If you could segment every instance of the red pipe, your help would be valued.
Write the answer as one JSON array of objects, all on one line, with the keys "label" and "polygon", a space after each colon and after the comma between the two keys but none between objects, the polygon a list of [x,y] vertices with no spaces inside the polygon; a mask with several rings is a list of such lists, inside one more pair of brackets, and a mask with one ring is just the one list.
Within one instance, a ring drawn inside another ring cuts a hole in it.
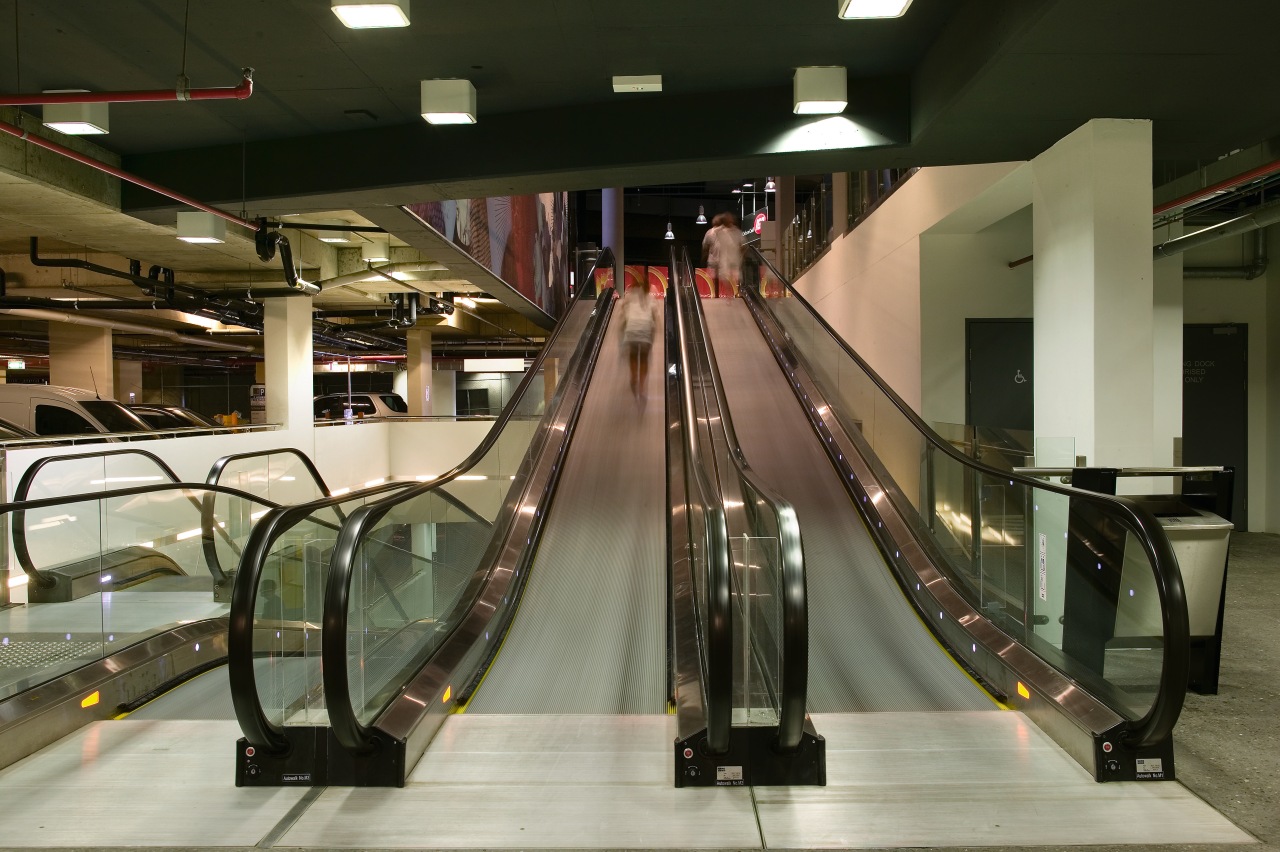
[{"label": "red pipe", "polygon": [[0,105],[21,106],[78,103],[112,103],[236,99],[241,100],[249,98],[253,93],[252,68],[243,68],[243,81],[235,87],[225,87],[192,89],[185,85],[185,77],[179,77],[179,86],[173,90],[150,90],[111,92],[77,92],[41,93],[29,95],[0,95]]},{"label": "red pipe", "polygon": [[192,198],[84,155],[59,144],[35,135],[20,127],[0,121],[0,131],[8,134],[123,180],[145,188],[198,210],[218,216],[234,224],[240,225],[254,232],[259,230],[258,224],[218,209]]},{"label": "red pipe", "polygon": [[1155,207],[1153,212],[1156,216],[1167,211],[1188,205],[1195,201],[1225,190],[1233,188],[1271,174],[1280,171],[1280,160],[1275,160],[1270,163],[1183,196]]}]

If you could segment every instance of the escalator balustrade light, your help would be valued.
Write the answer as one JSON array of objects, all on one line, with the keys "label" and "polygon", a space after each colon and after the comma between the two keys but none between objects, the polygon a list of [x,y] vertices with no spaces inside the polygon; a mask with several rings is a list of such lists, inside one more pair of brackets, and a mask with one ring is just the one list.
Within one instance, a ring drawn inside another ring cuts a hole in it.
[{"label": "escalator balustrade light", "polygon": [[84,709],[97,705],[100,701],[100,691],[95,691],[84,697],[80,703],[81,708]]},{"label": "escalator balustrade light", "polygon": [[1028,701],[1031,697],[1029,690],[1023,683],[1019,681],[1016,686],[1018,695]]},{"label": "escalator balustrade light", "polygon": [[442,703],[447,703],[450,701],[452,694],[452,689],[451,685],[448,685],[445,690],[442,697]]}]

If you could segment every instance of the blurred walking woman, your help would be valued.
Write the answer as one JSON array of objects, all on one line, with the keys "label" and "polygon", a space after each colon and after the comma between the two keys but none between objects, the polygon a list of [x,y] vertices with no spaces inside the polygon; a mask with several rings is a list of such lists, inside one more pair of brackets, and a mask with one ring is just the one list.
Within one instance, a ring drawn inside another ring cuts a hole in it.
[{"label": "blurred walking woman", "polygon": [[621,302],[622,324],[622,343],[629,359],[630,387],[633,395],[641,397],[647,384],[648,364],[656,322],[656,309],[646,284],[635,284],[627,290]]}]

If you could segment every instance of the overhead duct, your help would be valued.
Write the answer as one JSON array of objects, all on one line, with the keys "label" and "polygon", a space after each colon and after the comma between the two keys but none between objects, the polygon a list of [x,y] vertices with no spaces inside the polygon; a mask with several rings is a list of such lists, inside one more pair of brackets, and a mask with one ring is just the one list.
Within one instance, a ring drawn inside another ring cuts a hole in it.
[{"label": "overhead duct", "polygon": [[1183,277],[1189,279],[1234,279],[1253,280],[1261,276],[1266,272],[1268,265],[1266,229],[1259,228],[1255,233],[1255,249],[1253,261],[1247,265],[1231,267],[1183,267]]},{"label": "overhead duct", "polygon": [[102,328],[131,333],[161,337],[193,346],[246,353],[253,353],[257,351],[255,347],[246,345],[194,337],[173,331],[154,328],[146,325],[52,310],[27,308],[0,308],[0,312],[14,316],[31,319],[60,322]]},{"label": "overhead duct", "polygon": [[1220,239],[1258,229],[1280,222],[1280,202],[1275,202],[1257,207],[1245,214],[1228,220],[1220,224],[1169,240],[1154,247],[1153,254],[1156,259],[1167,257],[1214,242]]}]

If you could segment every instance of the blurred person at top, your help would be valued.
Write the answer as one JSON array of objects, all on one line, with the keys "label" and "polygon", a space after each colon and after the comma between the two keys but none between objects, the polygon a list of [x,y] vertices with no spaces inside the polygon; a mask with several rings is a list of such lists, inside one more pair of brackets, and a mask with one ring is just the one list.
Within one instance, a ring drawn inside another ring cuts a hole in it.
[{"label": "blurred person at top", "polygon": [[647,383],[649,359],[656,322],[657,308],[650,296],[647,284],[640,282],[629,287],[621,301],[622,344],[629,360],[630,386],[633,395],[642,400]]},{"label": "blurred person at top", "polygon": [[743,249],[743,241],[741,231],[736,218],[731,212],[721,212],[713,218],[711,227],[704,236],[702,245],[704,262],[715,271],[718,290],[723,291],[728,287],[735,296],[739,294]]}]

